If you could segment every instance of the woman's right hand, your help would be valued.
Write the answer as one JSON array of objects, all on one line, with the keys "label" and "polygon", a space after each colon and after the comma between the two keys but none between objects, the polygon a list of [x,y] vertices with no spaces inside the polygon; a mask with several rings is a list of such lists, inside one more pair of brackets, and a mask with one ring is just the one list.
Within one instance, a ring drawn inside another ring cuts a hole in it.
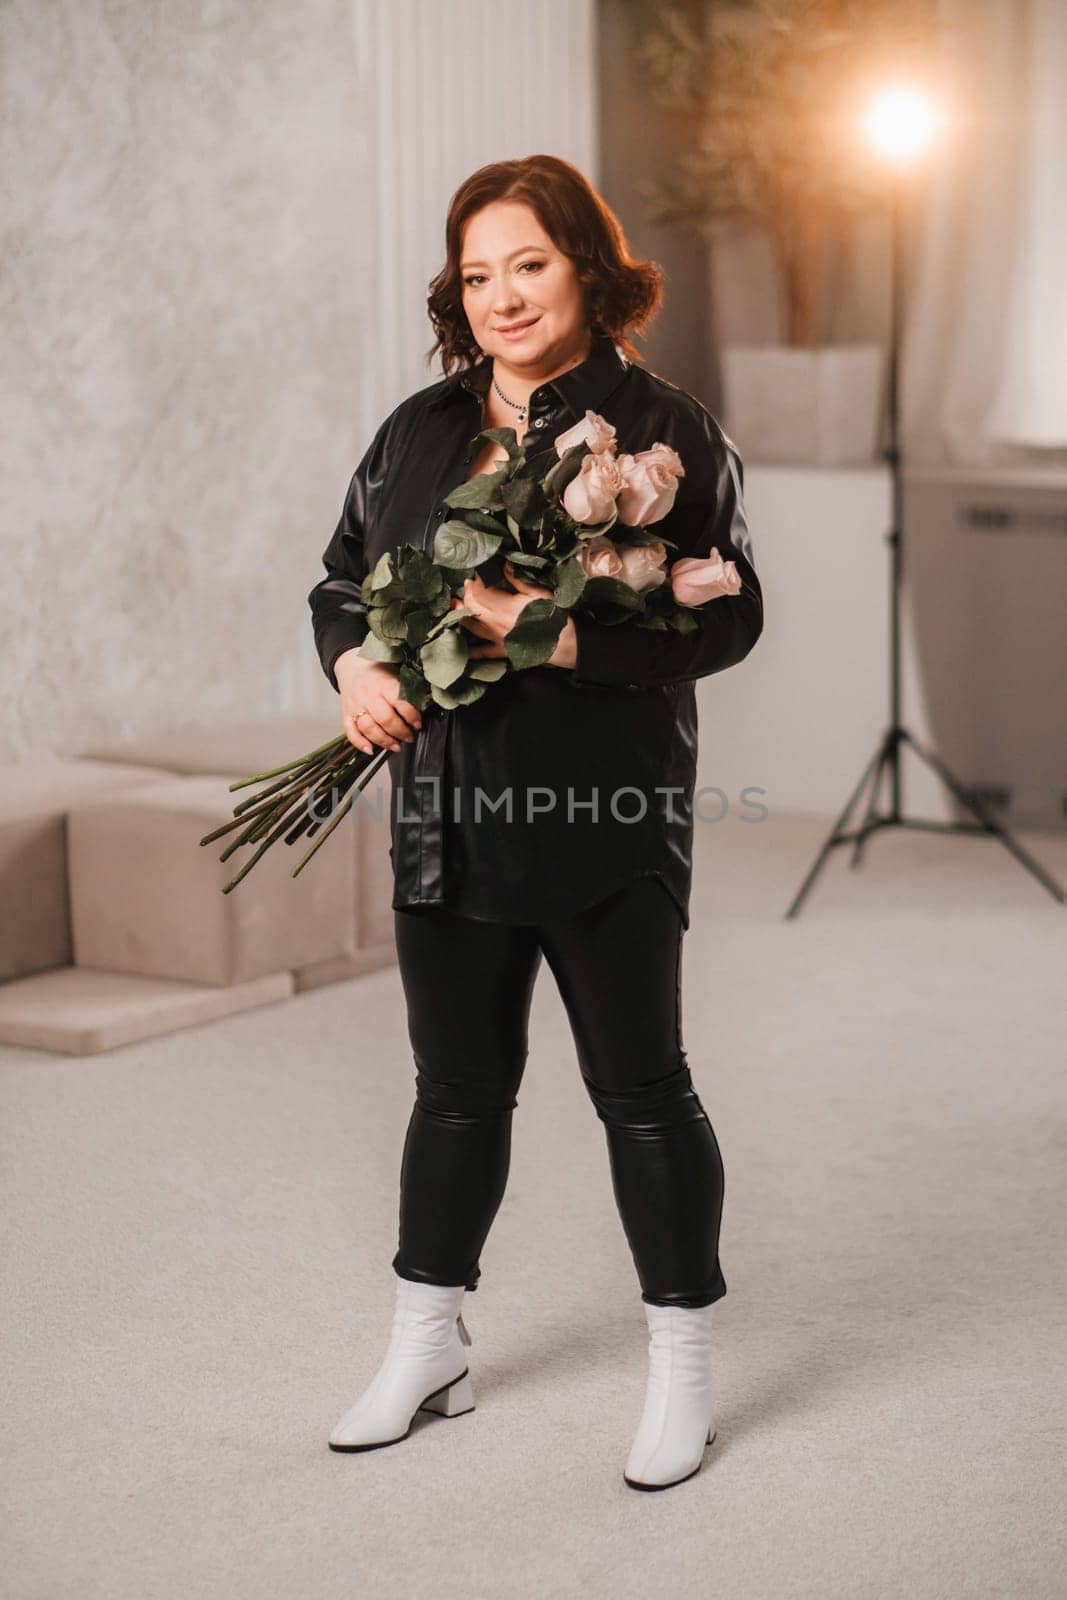
[{"label": "woman's right hand", "polygon": [[339,689],[344,733],[350,742],[363,753],[373,754],[376,748],[400,749],[401,742],[411,742],[423,723],[418,709],[399,697],[399,683],[397,670],[388,664],[371,662],[360,656],[358,646],[341,653],[334,662],[334,673]]}]

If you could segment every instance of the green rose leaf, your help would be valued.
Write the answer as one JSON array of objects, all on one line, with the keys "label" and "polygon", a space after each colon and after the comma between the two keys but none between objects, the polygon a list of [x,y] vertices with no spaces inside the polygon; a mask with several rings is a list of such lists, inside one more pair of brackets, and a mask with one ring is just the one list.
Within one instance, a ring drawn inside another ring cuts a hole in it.
[{"label": "green rose leaf", "polygon": [[445,587],[443,575],[426,552],[418,551],[421,561],[407,563],[402,570],[404,593],[414,601],[431,601],[437,598]]},{"label": "green rose leaf", "polygon": [[405,642],[407,638],[407,620],[408,606],[403,600],[394,600],[379,609],[376,618],[377,630],[382,638],[393,643]]},{"label": "green rose leaf", "polygon": [[385,551],[379,559],[370,575],[370,586],[373,591],[382,589],[392,581],[393,577],[392,561],[391,552]]},{"label": "green rose leaf", "polygon": [[405,664],[400,670],[398,675],[399,697],[413,705],[418,710],[424,710],[430,698],[430,689],[422,673],[410,664]]},{"label": "green rose leaf", "polygon": [[500,496],[509,517],[519,524],[520,528],[535,530],[539,528],[544,507],[544,495],[539,483],[528,478],[518,477],[503,485]]},{"label": "green rose leaf", "polygon": [[[609,518],[598,524],[579,523],[564,513],[567,522],[572,532],[581,540],[587,540],[610,533],[613,528],[620,527],[628,533],[628,525],[620,524],[618,520],[617,508],[614,508]],[[620,539],[619,543],[626,542]]]},{"label": "green rose leaf", "polygon": [[510,462],[521,459],[525,453],[518,442],[516,430],[512,427],[484,429],[472,442],[471,451],[476,454],[478,450],[489,439],[506,449]]},{"label": "green rose leaf", "polygon": [[512,476],[519,478],[533,477],[540,483],[551,469],[557,464],[558,460],[554,447],[549,446],[540,450],[526,453],[522,464]]},{"label": "green rose leaf", "polygon": [[431,685],[441,689],[447,689],[464,673],[468,659],[468,646],[466,632],[453,626],[442,630],[423,645],[420,654],[423,673]]},{"label": "green rose leaf", "polygon": [[372,661],[394,663],[403,662],[405,655],[404,648],[381,639],[372,632],[366,638],[360,648],[359,652],[362,658]]},{"label": "green rose leaf", "polygon": [[491,533],[496,533],[503,536],[507,531],[506,522],[486,511],[476,508],[467,508],[463,520],[467,526]]},{"label": "green rose leaf", "polygon": [[507,660],[503,658],[485,658],[476,660],[469,670],[469,677],[484,682],[497,681],[506,674],[508,666]]},{"label": "green rose leaf", "polygon": [[409,610],[406,618],[405,637],[406,642],[414,648],[419,647],[427,638],[434,622],[433,614],[427,607],[416,607]]},{"label": "green rose leaf", "polygon": [[484,684],[465,681],[456,686],[446,689],[431,683],[430,692],[434,701],[445,709],[452,710],[460,706],[472,703],[481,697],[485,691]]},{"label": "green rose leaf", "polygon": [[434,559],[439,565],[452,569],[465,569],[477,567],[496,553],[502,542],[502,536],[469,527],[464,522],[449,520],[439,529],[434,539]]},{"label": "green rose leaf", "polygon": [[616,578],[610,577],[595,577],[587,579],[582,596],[583,602],[593,605],[604,603],[617,605],[629,611],[639,611],[643,609],[643,598],[629,585]]},{"label": "green rose leaf", "polygon": [[583,593],[588,581],[586,571],[576,557],[572,557],[556,566],[554,575],[556,581],[555,596],[556,604],[563,607],[572,607]]},{"label": "green rose leaf", "polygon": [[554,652],[559,635],[567,620],[567,612],[548,599],[534,599],[524,607],[516,623],[505,637],[503,643],[508,658],[514,667],[523,669],[544,664]]},{"label": "green rose leaf", "polygon": [[427,641],[439,635],[444,628],[454,625],[464,617],[474,614],[466,607],[456,607],[447,611],[444,616],[439,619],[429,631],[427,635]]},{"label": "green rose leaf", "polygon": [[583,441],[568,448],[549,470],[543,480],[543,488],[546,495],[560,499],[569,482],[580,473],[582,460],[586,454],[590,453],[588,445]]},{"label": "green rose leaf", "polygon": [[517,566],[524,566],[534,568],[542,568],[552,565],[550,558],[525,551],[512,550],[507,553],[507,560]]},{"label": "green rose leaf", "polygon": [[445,498],[445,504],[455,509],[467,509],[474,508],[484,510],[494,503],[499,504],[499,488],[507,477],[508,463],[503,463],[489,474],[480,474],[454,488]]}]

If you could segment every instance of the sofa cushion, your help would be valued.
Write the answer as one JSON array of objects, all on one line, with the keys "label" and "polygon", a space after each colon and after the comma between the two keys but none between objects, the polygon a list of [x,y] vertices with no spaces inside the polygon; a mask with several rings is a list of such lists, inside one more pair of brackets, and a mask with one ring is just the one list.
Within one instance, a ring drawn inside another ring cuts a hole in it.
[{"label": "sofa cushion", "polygon": [[67,876],[67,812],[73,807],[104,792],[123,791],[168,780],[172,774],[135,765],[50,757],[0,766],[0,907],[0,983],[71,964],[72,952]]},{"label": "sofa cushion", "polygon": [[0,1043],[77,1055],[90,1055],[290,997],[295,986],[291,972],[277,973],[225,988],[72,967],[39,974],[0,987]]},{"label": "sofa cushion", "polygon": [[232,841],[232,834],[201,847],[199,838],[231,819],[241,791],[231,791],[226,776],[182,777],[80,807],[69,818],[68,843],[74,961],[78,966],[207,984],[228,985],[356,952],[353,898],[355,831],[349,812],[295,880],[290,873],[314,841],[274,844],[235,888],[224,894],[223,888],[251,858],[256,846],[243,846],[224,862],[219,857]]}]

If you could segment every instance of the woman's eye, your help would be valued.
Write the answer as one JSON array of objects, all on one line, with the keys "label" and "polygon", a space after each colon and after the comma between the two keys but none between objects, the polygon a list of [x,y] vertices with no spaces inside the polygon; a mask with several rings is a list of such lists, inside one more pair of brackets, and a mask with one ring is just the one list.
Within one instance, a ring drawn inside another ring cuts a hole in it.
[{"label": "woman's eye", "polygon": [[[464,281],[465,285],[472,286],[481,279],[482,275],[476,274],[465,276]],[[521,264],[520,271],[527,267],[533,267],[539,269],[545,264],[539,261],[529,261]]]}]

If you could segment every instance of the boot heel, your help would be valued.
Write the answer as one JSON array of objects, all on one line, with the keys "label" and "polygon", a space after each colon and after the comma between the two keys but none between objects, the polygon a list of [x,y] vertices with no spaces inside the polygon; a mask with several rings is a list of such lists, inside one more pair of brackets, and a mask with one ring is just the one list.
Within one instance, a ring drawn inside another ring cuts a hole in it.
[{"label": "boot heel", "polygon": [[450,1417],[461,1415],[474,1409],[474,1398],[469,1373],[466,1373],[440,1393],[424,1401],[419,1409]]}]

